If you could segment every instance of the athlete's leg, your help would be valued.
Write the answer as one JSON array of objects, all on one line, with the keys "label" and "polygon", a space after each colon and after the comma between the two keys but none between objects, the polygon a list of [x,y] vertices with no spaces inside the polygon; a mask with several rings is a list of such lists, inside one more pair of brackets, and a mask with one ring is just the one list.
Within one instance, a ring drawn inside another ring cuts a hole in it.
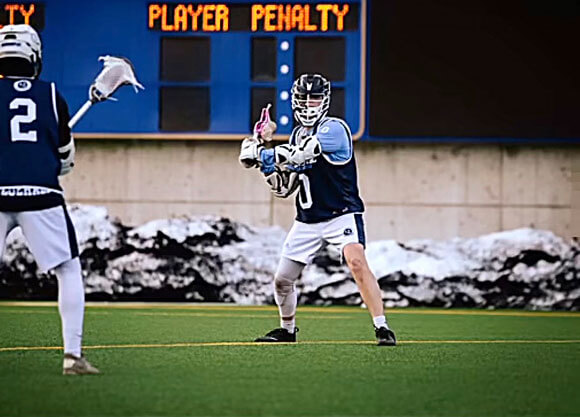
[{"label": "athlete's leg", "polygon": [[84,288],[82,278],[80,259],[76,257],[67,261],[53,269],[58,278],[58,303],[62,326],[62,332],[64,344],[64,350],[63,373],[67,375],[97,374],[101,372],[91,364],[83,357],[82,352],[83,321],[84,317],[85,299]]},{"label": "athlete's leg", "polygon": [[82,341],[85,298],[80,261],[77,256],[53,269],[58,279],[58,303],[62,324],[62,332],[64,343],[64,353],[80,357],[82,352]]},{"label": "athlete's leg", "polygon": [[373,318],[383,316],[384,318],[384,309],[381,292],[376,278],[370,269],[365,255],[363,245],[359,243],[350,243],[345,246],[343,250],[343,256],[356,282],[364,302]]},{"label": "athlete's leg", "polygon": [[64,353],[81,357],[81,349],[82,329],[84,310],[84,292],[77,244],[74,229],[64,206],[58,206],[48,209],[18,213],[17,219],[28,242],[29,247],[37,263],[42,271],[54,270],[58,278],[59,294],[58,300],[62,323],[62,330],[65,348]]},{"label": "athlete's leg", "polygon": [[322,245],[321,231],[319,226],[295,222],[285,240],[282,251],[282,256],[275,275],[274,287],[275,300],[278,306],[281,322],[281,328],[276,329],[255,340],[261,342],[296,342],[296,334],[295,319],[297,299],[297,293],[295,287],[295,282],[299,277],[304,267],[312,258]]},{"label": "athlete's leg", "polygon": [[340,250],[342,258],[347,264],[355,280],[362,298],[372,317],[376,335],[380,345],[392,345],[396,343],[394,333],[389,329],[385,315],[381,292],[376,278],[370,269],[364,251],[366,240],[363,213],[349,213],[326,222],[324,233],[325,240]]},{"label": "athlete's leg", "polygon": [[274,297],[279,309],[281,327],[287,330],[292,334],[295,330],[295,320],[297,301],[297,294],[295,282],[300,276],[305,264],[283,257],[280,260],[275,276],[274,285]]},{"label": "athlete's leg", "polygon": [[68,374],[93,374],[99,372],[82,357],[82,342],[84,311],[84,291],[79,254],[74,227],[69,217],[65,206],[58,206],[48,209],[18,213],[17,220],[22,229],[34,258],[42,271],[53,270],[57,276],[59,289],[58,298],[59,311],[61,318],[65,358],[63,364],[63,373]]},{"label": "athlete's leg", "polygon": [[396,346],[396,338],[394,333],[389,327],[385,316],[382,298],[381,291],[376,278],[370,269],[364,251],[364,246],[360,243],[350,243],[345,246],[343,250],[343,255],[359,289],[361,296],[369,311],[372,317],[375,330],[375,334],[379,345],[392,346]]}]

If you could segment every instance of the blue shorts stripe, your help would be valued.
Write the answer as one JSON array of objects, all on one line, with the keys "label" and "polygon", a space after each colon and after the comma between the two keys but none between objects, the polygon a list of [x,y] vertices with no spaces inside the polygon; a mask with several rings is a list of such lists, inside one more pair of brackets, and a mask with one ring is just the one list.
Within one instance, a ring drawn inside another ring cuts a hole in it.
[{"label": "blue shorts stripe", "polygon": [[65,205],[62,206],[64,212],[67,228],[70,251],[71,255],[71,259],[79,256],[79,251],[74,226],[71,220]]},{"label": "blue shorts stripe", "polygon": [[366,249],[366,239],[365,232],[363,215],[360,213],[356,213],[354,214],[356,227],[357,229],[358,240]]}]

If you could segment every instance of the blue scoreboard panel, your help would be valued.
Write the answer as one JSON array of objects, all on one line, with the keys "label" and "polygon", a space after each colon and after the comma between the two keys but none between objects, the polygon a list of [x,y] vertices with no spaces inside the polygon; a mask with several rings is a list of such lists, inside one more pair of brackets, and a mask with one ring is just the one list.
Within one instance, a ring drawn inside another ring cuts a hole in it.
[{"label": "blue scoreboard panel", "polygon": [[575,54],[580,24],[580,2],[539,0],[448,0],[441,2],[430,0],[297,0],[192,2],[136,0],[47,0],[39,2],[0,2],[0,24],[29,23],[40,31],[44,46],[43,78],[55,81],[74,112],[87,99],[87,88],[100,70],[99,55],[127,56],[134,63],[139,81],[147,88],[136,96],[130,88],[122,88],[116,95],[120,101],[95,105],[76,127],[77,137],[98,138],[189,139],[238,139],[250,132],[262,106],[272,102],[272,116],[278,124],[278,138],[286,138],[294,125],[289,94],[293,80],[303,72],[320,72],[332,81],[331,114],[347,119],[355,139],[388,141],[580,143],[580,54]]},{"label": "blue scoreboard panel", "polygon": [[366,0],[260,2],[236,1],[210,2],[152,2],[144,0],[103,0],[98,2],[71,0],[49,0],[42,2],[16,3],[0,3],[0,25],[12,23],[29,23],[39,30],[43,43],[43,78],[55,81],[74,112],[87,98],[88,87],[100,70],[99,55],[115,55],[128,57],[135,66],[137,77],[146,89],[137,95],[129,88],[120,89],[116,95],[120,101],[95,105],[76,126],[76,137],[176,139],[239,139],[249,133],[263,106],[272,102],[272,116],[278,124],[278,133],[281,137],[289,134],[293,126],[290,91],[293,80],[301,73],[316,72],[324,74],[332,83],[331,113],[346,119],[357,139],[364,131],[365,83]]}]

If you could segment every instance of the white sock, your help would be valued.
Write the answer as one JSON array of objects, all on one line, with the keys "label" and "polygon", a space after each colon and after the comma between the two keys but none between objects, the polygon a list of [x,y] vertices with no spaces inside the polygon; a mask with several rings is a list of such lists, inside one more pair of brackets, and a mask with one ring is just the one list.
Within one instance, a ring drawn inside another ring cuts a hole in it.
[{"label": "white sock", "polygon": [[294,283],[284,282],[280,280],[275,280],[275,288],[274,297],[279,309],[281,327],[287,330],[291,333],[294,333],[295,329],[295,318],[297,302],[297,292]]},{"label": "white sock", "polygon": [[85,298],[80,261],[78,257],[61,264],[54,270],[58,279],[58,302],[62,325],[62,333],[64,344],[64,353],[73,355],[77,357],[81,357],[81,352]]},{"label": "white sock", "polygon": [[287,332],[294,333],[295,331],[295,318],[288,320],[281,319],[280,321],[282,329],[283,328],[287,330],[289,331]]},{"label": "white sock", "polygon": [[373,317],[373,322],[375,327],[377,328],[384,327],[388,329],[389,328],[387,323],[385,315],[380,315],[382,316]]}]

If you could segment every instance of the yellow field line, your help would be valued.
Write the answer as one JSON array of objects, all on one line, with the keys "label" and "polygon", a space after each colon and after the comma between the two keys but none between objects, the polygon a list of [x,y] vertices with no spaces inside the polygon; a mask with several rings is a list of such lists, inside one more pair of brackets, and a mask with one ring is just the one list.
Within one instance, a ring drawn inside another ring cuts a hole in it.
[{"label": "yellow field line", "polygon": [[[245,306],[230,304],[215,304],[145,303],[111,303],[89,302],[86,306],[90,309],[96,308],[101,309],[124,309],[131,310],[135,309],[202,310],[253,311],[278,311],[276,306]],[[519,311],[474,310],[456,309],[428,309],[406,308],[399,308],[395,309],[387,309],[387,315],[405,314],[424,315],[456,315],[523,317],[565,317],[580,318],[580,312],[553,312]],[[343,313],[359,313],[368,314],[366,309],[358,307],[333,307],[299,306],[298,312]],[[0,303],[0,307],[18,306],[23,307],[57,307],[57,302],[32,302],[6,301]]]},{"label": "yellow field line", "polygon": [[[295,346],[308,345],[332,345],[365,344],[374,344],[377,342],[371,341],[349,340],[338,340],[336,341],[301,341],[297,343],[269,343],[247,342],[201,342],[179,343],[157,344],[134,344],[112,345],[100,345],[84,346],[83,350],[110,349],[139,349],[162,348],[203,347],[223,347],[258,346],[270,346],[291,345]],[[396,342],[401,345],[410,344],[576,344],[580,343],[580,339],[575,340],[406,340]],[[6,347],[0,348],[0,352],[29,351],[63,350],[62,346],[22,346],[20,347]]]},{"label": "yellow field line", "polygon": [[[192,312],[138,312],[131,312],[138,316],[144,316],[193,317],[203,317],[238,318],[251,318],[276,319],[279,317],[277,313],[273,312],[270,314],[246,314],[216,313]],[[342,315],[299,315],[300,319],[331,320],[347,320],[351,318],[344,314]],[[42,314],[57,315],[57,310],[48,310],[40,311],[11,309],[4,312],[11,314]],[[103,311],[87,311],[86,315],[111,315],[111,312]]]}]

